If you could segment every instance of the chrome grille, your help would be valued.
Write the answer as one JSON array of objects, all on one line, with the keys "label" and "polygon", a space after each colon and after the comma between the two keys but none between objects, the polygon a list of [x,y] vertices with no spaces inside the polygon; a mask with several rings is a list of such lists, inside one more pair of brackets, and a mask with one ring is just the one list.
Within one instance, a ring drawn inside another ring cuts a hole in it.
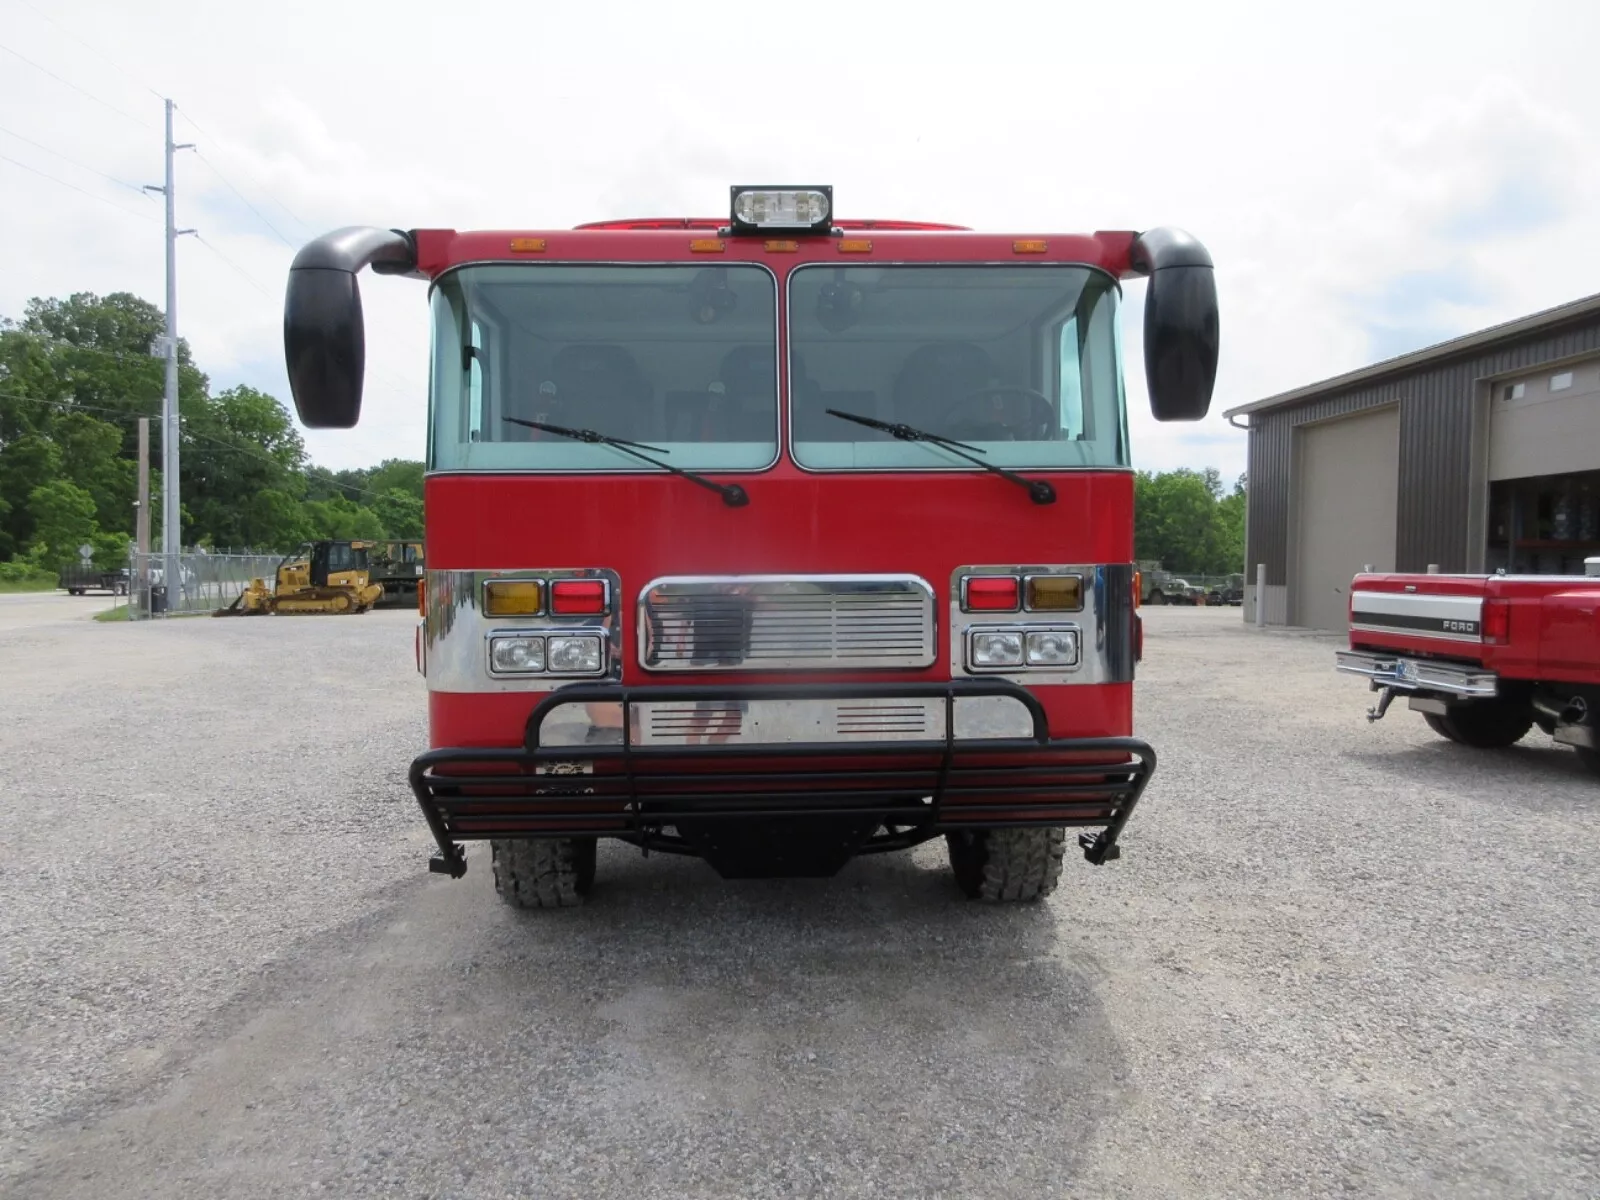
[{"label": "chrome grille", "polygon": [[935,659],[933,589],[914,576],[807,576],[787,577],[680,578],[659,580],[646,589],[639,604],[641,665],[657,671],[737,671],[807,669],[925,668]]}]

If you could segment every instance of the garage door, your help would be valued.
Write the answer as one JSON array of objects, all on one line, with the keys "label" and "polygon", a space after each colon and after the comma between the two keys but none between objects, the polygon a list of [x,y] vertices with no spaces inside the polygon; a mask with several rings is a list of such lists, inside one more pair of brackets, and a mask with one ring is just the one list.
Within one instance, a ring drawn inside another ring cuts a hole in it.
[{"label": "garage door", "polygon": [[1295,564],[1291,601],[1296,624],[1324,630],[1346,629],[1349,581],[1368,563],[1378,570],[1395,569],[1399,426],[1398,407],[1390,407],[1379,411],[1298,429],[1296,530],[1290,558]]},{"label": "garage door", "polygon": [[1496,383],[1491,396],[1489,479],[1498,480],[1571,473],[1600,469],[1600,363],[1591,362]]}]

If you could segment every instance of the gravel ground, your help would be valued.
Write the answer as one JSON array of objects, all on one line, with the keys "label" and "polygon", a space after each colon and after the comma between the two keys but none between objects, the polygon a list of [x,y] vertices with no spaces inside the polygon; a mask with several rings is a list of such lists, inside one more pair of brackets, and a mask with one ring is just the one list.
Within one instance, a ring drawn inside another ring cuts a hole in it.
[{"label": "gravel ground", "polygon": [[1593,1196],[1600,1193],[1600,911],[1600,784],[1538,733],[1508,752],[1476,753],[1440,741],[1402,707],[1369,729],[1364,685],[1331,672],[1332,639],[1244,629],[1237,610],[1151,609],[1137,723],[1161,754],[1161,768],[1113,866],[1070,863],[1061,891],[1040,907],[989,910],[958,900],[937,847],[855,863],[833,881],[723,883],[702,864],[603,847],[596,896],[581,911],[521,915],[495,903],[483,848],[459,883],[425,873],[428,843],[403,778],[425,732],[408,615],[96,625],[62,596],[55,604],[0,607],[0,1028],[0,1193],[27,1197],[974,1196]]}]

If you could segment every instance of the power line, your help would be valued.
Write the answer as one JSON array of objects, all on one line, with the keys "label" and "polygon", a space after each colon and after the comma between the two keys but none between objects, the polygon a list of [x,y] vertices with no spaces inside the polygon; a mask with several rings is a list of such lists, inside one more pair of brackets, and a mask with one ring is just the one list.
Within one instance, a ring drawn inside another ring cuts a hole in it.
[{"label": "power line", "polygon": [[118,203],[106,197],[98,195],[0,153],[0,159],[54,183],[99,201],[142,220],[158,221],[153,215],[139,212]]},{"label": "power line", "polygon": [[204,245],[248,283],[265,297],[270,300],[274,299],[271,293],[242,267],[213,244],[197,233],[194,235],[197,241]]},{"label": "power line", "polygon": [[0,44],[0,49],[67,87],[83,95],[122,117],[148,129],[156,128],[146,121],[131,114],[44,67],[7,46]]},{"label": "power line", "polygon": [[107,174],[74,159],[52,148],[0,126],[0,132],[32,146],[68,163],[117,185],[133,191],[149,200],[149,194],[139,186]]},{"label": "power line", "polygon": [[197,151],[196,155],[262,222],[281,241],[292,250],[298,248],[236,187],[210,159]]},{"label": "power line", "polygon": [[[243,172],[259,191],[268,198],[305,230],[310,231],[312,227],[305,221],[299,217],[247,170]],[[184,109],[180,107],[178,112],[200,135],[212,143],[216,144],[221,141],[203,127]],[[212,167],[230,188],[233,186],[214,165],[208,162],[208,166]],[[244,198],[235,187],[235,193]],[[270,226],[263,215],[262,220]],[[286,243],[292,245],[285,238]],[[257,211],[258,216],[262,215]],[[282,237],[281,232],[278,236]]]},{"label": "power line", "polygon": [[161,98],[161,93],[123,67],[120,63],[86,40],[73,33],[54,19],[27,0],[17,0],[25,7],[70,39],[88,49],[136,84],[144,88],[157,98]]}]

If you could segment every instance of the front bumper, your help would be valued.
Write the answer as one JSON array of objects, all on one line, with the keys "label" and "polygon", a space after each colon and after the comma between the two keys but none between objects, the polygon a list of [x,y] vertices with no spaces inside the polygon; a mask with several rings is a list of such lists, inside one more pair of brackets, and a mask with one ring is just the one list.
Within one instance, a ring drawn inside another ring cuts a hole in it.
[{"label": "front bumper", "polygon": [[[1026,689],[1004,680],[956,680],[949,683],[702,687],[575,684],[550,693],[532,712],[521,748],[438,748],[419,756],[411,766],[410,783],[440,850],[429,869],[459,878],[467,868],[460,841],[498,838],[607,836],[665,852],[700,853],[683,830],[746,823],[832,822],[868,831],[854,853],[901,849],[952,830],[1014,826],[1099,827],[1079,839],[1087,860],[1097,864],[1119,857],[1118,840],[1157,764],[1152,748],[1132,737],[1051,739],[1043,706]],[[822,702],[942,715],[941,720],[878,729],[871,740],[716,740],[730,713],[777,701],[806,705]],[[554,713],[582,712],[587,705],[620,706],[626,735],[612,744],[550,745],[545,726]],[[957,705],[998,700],[1022,706],[1032,727],[1025,736],[963,735]],[[713,709],[701,735],[664,745],[649,738],[660,719],[640,719],[666,706]]]},{"label": "front bumper", "polygon": [[1393,653],[1360,651],[1339,651],[1336,655],[1336,669],[1341,672],[1359,675],[1370,680],[1374,689],[1387,688],[1410,693],[1437,694],[1465,699],[1493,699],[1499,691],[1495,672],[1469,665],[1409,657]]}]

